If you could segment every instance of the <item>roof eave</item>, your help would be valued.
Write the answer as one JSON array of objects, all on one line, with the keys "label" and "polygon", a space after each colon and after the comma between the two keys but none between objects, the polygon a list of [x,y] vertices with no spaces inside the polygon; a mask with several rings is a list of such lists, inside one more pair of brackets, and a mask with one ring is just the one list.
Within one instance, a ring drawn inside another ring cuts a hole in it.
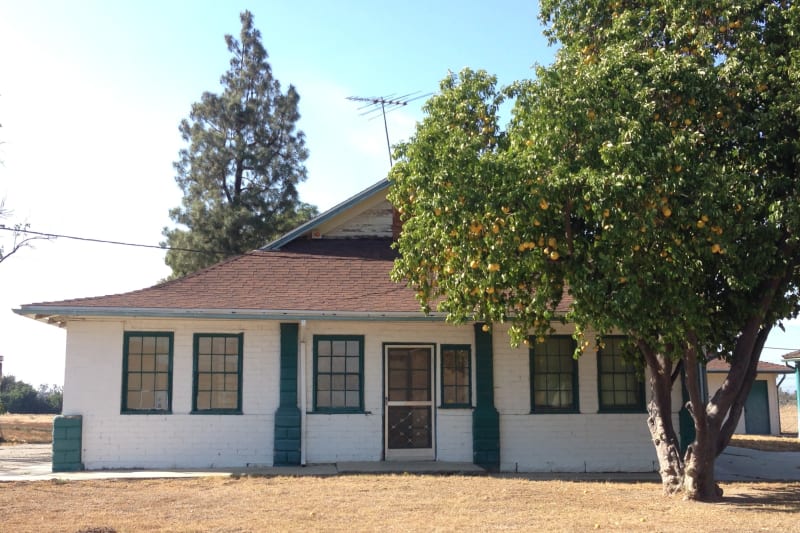
[{"label": "roof eave", "polygon": [[[757,374],[788,374],[794,372],[794,370],[787,367],[785,370],[781,369],[757,369]],[[706,373],[713,374],[725,374],[729,373],[729,369],[708,369]]]},{"label": "roof eave", "polygon": [[782,357],[785,363],[786,362],[800,362],[800,351],[795,351],[783,355]]},{"label": "roof eave", "polygon": [[88,317],[184,318],[199,319],[235,319],[258,320],[316,320],[320,319],[350,321],[364,320],[379,321],[444,321],[445,313],[433,313],[426,315],[420,311],[408,312],[387,311],[285,310],[233,309],[189,309],[169,308],[95,307],[32,305],[27,305],[14,310],[15,313],[29,318],[60,326],[70,318]]}]

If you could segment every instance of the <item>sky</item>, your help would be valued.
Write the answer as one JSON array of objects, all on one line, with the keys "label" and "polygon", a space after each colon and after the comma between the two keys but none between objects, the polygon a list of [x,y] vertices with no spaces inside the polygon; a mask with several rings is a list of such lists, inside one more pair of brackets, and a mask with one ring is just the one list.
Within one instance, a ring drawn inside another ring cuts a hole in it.
[{"label": "sky", "polygon": [[[519,0],[408,0],[404,2],[307,0],[303,1],[125,0],[0,0],[0,196],[13,214],[0,224],[28,223],[34,231],[157,246],[169,221],[168,211],[182,201],[172,164],[183,146],[177,126],[204,91],[220,92],[219,79],[230,62],[223,35],[239,35],[241,10],[251,10],[275,76],[285,88],[293,84],[301,96],[299,129],[306,134],[308,180],[300,186],[301,199],[324,211],[384,178],[390,167],[382,119],[367,118],[349,96],[367,97],[433,93],[447,73],[468,67],[496,74],[501,85],[533,76],[532,65],[551,63],[555,52],[542,35],[536,2]],[[169,275],[162,250],[99,244],[61,238],[33,243],[0,264],[0,355],[4,355],[3,372],[35,385],[64,383],[65,331],[14,314],[11,310],[23,304],[118,293],[150,286]],[[422,116],[423,98],[386,115],[391,143],[407,139]],[[785,333],[773,334],[768,342],[763,359],[779,362],[781,353],[800,348],[800,323],[788,322]],[[0,241],[9,246],[9,233],[0,231]],[[794,387],[791,375],[783,385]]]}]

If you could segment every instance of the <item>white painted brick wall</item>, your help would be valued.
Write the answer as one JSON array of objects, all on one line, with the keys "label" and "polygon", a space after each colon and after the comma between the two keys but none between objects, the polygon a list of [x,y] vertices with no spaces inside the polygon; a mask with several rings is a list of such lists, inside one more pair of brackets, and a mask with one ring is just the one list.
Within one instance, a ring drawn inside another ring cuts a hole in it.
[{"label": "white painted brick wall", "polygon": [[437,420],[437,459],[441,461],[460,462],[472,462],[473,458],[472,425],[472,409],[439,409]]},{"label": "white painted brick wall", "polygon": [[[339,461],[363,461],[382,460],[384,451],[384,421],[383,354],[384,344],[434,344],[436,348],[436,385],[434,393],[437,406],[440,402],[439,375],[440,369],[439,344],[473,344],[472,326],[455,327],[439,323],[332,321],[308,321],[300,329],[300,341],[305,344],[306,410],[310,413],[306,417],[307,452],[306,459],[308,463],[321,463]],[[364,403],[366,414],[313,414],[313,335],[365,335],[364,358]],[[472,461],[471,410],[442,410],[437,410],[437,459],[448,461]]]},{"label": "white painted brick wall", "polygon": [[[599,413],[597,362],[594,335],[588,333],[589,348],[578,360],[579,414],[531,414],[529,375],[529,347],[522,345],[515,349],[510,346],[505,328],[497,327],[494,336],[495,400],[500,417],[501,443],[501,470],[527,472],[568,471],[650,471],[657,469],[656,456],[646,422],[647,413],[619,414]],[[673,394],[673,422],[678,429],[678,411],[681,405],[679,384]],[[559,325],[556,334],[572,334],[572,327]],[[649,386],[645,384],[646,398],[650,398]]]},{"label": "white painted brick wall", "polygon": [[[117,468],[198,468],[272,464],[274,413],[278,403],[279,361],[279,327],[277,322],[152,320],[137,319],[122,321],[74,321],[68,325],[64,414],[83,414],[83,461],[88,469]],[[174,331],[172,415],[121,414],[123,331]],[[242,415],[190,415],[192,402],[192,345],[194,333],[233,333],[244,332]]]},{"label": "white painted brick wall", "polygon": [[[266,465],[272,464],[274,413],[279,401],[279,323],[266,321],[137,319],[72,321],[68,326],[64,413],[84,415],[83,460],[88,468],[149,468]],[[473,348],[473,405],[475,400],[474,349],[473,329],[471,325],[457,327],[441,323],[330,321],[308,321],[300,326],[301,351],[304,355],[306,426],[304,430],[307,463],[343,461],[375,461],[383,459],[384,429],[383,349],[385,344],[430,343],[436,346],[435,405],[440,405],[440,348],[442,344],[467,344]],[[495,403],[501,417],[501,469],[512,471],[576,471],[653,470],[655,456],[645,423],[646,414],[598,414],[596,354],[592,352],[579,360],[580,415],[530,415],[529,359],[527,346],[511,349],[504,328],[496,327],[494,338]],[[174,331],[173,415],[120,415],[123,331]],[[193,333],[233,333],[244,332],[243,415],[191,415]],[[313,414],[313,335],[346,334],[365,335],[364,396],[366,414]],[[444,461],[472,461],[472,409],[436,409],[436,459]]]}]

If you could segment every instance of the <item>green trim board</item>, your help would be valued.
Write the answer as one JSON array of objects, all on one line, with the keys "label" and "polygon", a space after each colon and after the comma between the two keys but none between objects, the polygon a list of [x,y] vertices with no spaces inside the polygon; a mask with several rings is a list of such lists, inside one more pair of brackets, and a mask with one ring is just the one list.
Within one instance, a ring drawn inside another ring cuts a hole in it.
[{"label": "green trim board", "polygon": [[324,413],[363,413],[364,407],[364,335],[313,335],[313,412]]},{"label": "green trim board", "polygon": [[174,332],[125,331],[123,335],[123,354],[121,400],[121,414],[171,414],[172,408],[174,342]]},{"label": "green trim board", "polygon": [[493,343],[491,331],[483,331],[483,324],[477,322],[474,326],[475,347],[476,387],[476,406],[473,412],[473,462],[489,470],[498,470],[500,463],[500,445],[499,414],[494,405],[493,354]]},{"label": "green trim board", "polygon": [[286,466],[299,465],[301,461],[301,435],[302,419],[300,410],[298,406],[298,381],[299,353],[298,348],[299,328],[297,323],[280,323],[280,365],[279,406],[275,414],[273,464],[277,466]]},{"label": "green trim board", "polygon": [[[440,408],[472,408],[472,347],[468,344],[441,344],[440,349],[441,368],[440,387]],[[447,360],[451,357],[455,358],[452,362]],[[448,370],[453,374],[448,378]],[[453,397],[454,401],[449,401],[448,397]]]},{"label": "green trim board", "polygon": [[579,413],[578,361],[574,357],[576,342],[570,335],[552,335],[545,338],[544,342],[539,342],[534,338],[529,339],[529,350],[530,390],[531,412],[536,414],[545,413]]},{"label": "green trim board", "polygon": [[82,415],[59,415],[53,419],[52,442],[52,472],[71,472],[85,470],[82,461]]},{"label": "green trim board", "polygon": [[192,414],[242,414],[243,353],[244,333],[194,333],[193,338],[193,369]]}]

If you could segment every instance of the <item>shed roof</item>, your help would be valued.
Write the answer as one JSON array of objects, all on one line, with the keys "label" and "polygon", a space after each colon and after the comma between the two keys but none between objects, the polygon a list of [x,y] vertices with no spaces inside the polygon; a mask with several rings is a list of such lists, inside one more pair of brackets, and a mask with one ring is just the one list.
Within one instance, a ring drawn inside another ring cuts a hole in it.
[{"label": "shed roof", "polygon": [[[764,373],[785,374],[792,373],[794,370],[786,366],[764,361],[759,361],[757,368],[757,373]],[[723,360],[719,359],[715,359],[706,363],[707,372],[712,373],[727,373],[730,369],[730,364]]]}]

